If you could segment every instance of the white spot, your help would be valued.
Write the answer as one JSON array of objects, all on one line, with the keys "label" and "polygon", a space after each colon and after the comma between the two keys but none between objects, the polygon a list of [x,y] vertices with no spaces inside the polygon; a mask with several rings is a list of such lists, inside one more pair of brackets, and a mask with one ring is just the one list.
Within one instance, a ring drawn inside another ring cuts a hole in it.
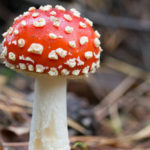
[{"label": "white spot", "polygon": [[20,56],[19,55],[19,60],[29,61],[33,63],[34,63],[34,60],[29,57],[24,57],[24,55]]},{"label": "white spot", "polygon": [[45,69],[43,65],[37,64],[36,67],[36,72],[40,73],[44,72]]},{"label": "white spot", "polygon": [[89,42],[87,41],[89,41],[87,36],[82,36],[80,39],[80,44],[83,45],[87,43]]},{"label": "white spot", "polygon": [[99,47],[100,45],[101,44],[99,39],[97,38],[95,38],[94,41],[95,47]]},{"label": "white spot", "polygon": [[58,69],[61,69],[62,67],[62,65],[60,65],[59,64]]},{"label": "white spot", "polygon": [[22,27],[26,26],[26,21],[24,19],[22,22],[21,20],[21,25]]},{"label": "white spot", "polygon": [[8,32],[10,35],[13,31],[13,28],[11,26],[8,30]]},{"label": "white spot", "polygon": [[56,60],[58,59],[58,57],[55,51],[56,50],[54,50],[50,52],[48,56],[49,59]]},{"label": "white spot", "polygon": [[99,39],[101,36],[100,34],[96,29],[95,34]]},{"label": "white spot", "polygon": [[70,72],[66,69],[62,69],[64,70],[61,70],[61,74],[66,76],[67,74],[68,76]]},{"label": "white spot", "polygon": [[58,20],[56,21],[54,21],[53,25],[57,27],[61,26],[60,25],[60,21]]},{"label": "white spot", "polygon": [[50,14],[52,15],[56,15],[56,12],[55,11],[51,11]]},{"label": "white spot", "polygon": [[31,12],[32,11],[37,9],[35,7],[31,7],[27,10],[30,11]]},{"label": "white spot", "polygon": [[72,75],[78,76],[80,72],[80,70],[74,70],[73,72],[72,70]]},{"label": "white spot", "polygon": [[84,74],[88,74],[89,70],[90,67],[88,66],[86,67],[82,70],[83,75]]},{"label": "white spot", "polygon": [[77,66],[81,66],[84,65],[84,61],[81,60],[79,56],[78,55],[77,61],[77,63],[78,61]]},{"label": "white spot", "polygon": [[48,11],[53,7],[50,5],[46,5],[44,6],[40,6],[40,8],[39,9],[44,11]]},{"label": "white spot", "polygon": [[96,71],[96,65],[97,67],[96,63],[92,63],[91,70],[90,72],[93,73],[97,72]]},{"label": "white spot", "polygon": [[80,27],[85,28],[87,27],[85,23],[81,22],[79,23]]},{"label": "white spot", "polygon": [[72,33],[74,29],[72,28],[74,27],[67,26],[65,29],[66,32],[68,33]]},{"label": "white spot", "polygon": [[72,21],[72,17],[70,15],[66,14],[64,14],[64,18],[68,21]]},{"label": "white spot", "polygon": [[36,27],[42,27],[46,25],[46,22],[44,18],[39,18],[38,20],[33,22],[33,25]]},{"label": "white spot", "polygon": [[85,58],[88,59],[92,58],[93,57],[93,53],[90,51],[86,52],[85,53]]},{"label": "white spot", "polygon": [[93,26],[93,22],[87,18],[84,18],[87,23],[92,27]]},{"label": "white spot", "polygon": [[20,34],[19,33],[19,32],[16,28],[13,33],[14,33],[14,35]]},{"label": "white spot", "polygon": [[31,13],[28,12],[25,12],[24,11],[23,16],[27,16]]},{"label": "white spot", "polygon": [[100,52],[97,53],[99,54],[94,53],[94,57],[97,59],[101,58],[100,57]]},{"label": "white spot", "polygon": [[76,42],[74,41],[70,41],[69,44],[72,48],[76,48]]},{"label": "white spot", "polygon": [[14,65],[9,63],[5,61],[4,64],[5,62],[6,67],[7,67],[11,69],[15,69],[15,66]]},{"label": "white spot", "polygon": [[28,66],[28,70],[30,71],[34,71],[34,66],[30,64]]},{"label": "white spot", "polygon": [[23,63],[19,63],[19,65],[20,69],[25,70],[26,69],[26,65]]},{"label": "white spot", "polygon": [[57,35],[53,33],[50,33],[49,36],[51,39],[56,39],[57,37]]},{"label": "white spot", "polygon": [[4,32],[2,35],[5,39],[8,34],[8,32]]},{"label": "white spot", "polygon": [[20,15],[13,20],[16,21],[20,19],[23,15]]},{"label": "white spot", "polygon": [[44,49],[42,45],[37,43],[32,43],[28,50],[28,52],[34,53],[37,54],[42,54],[43,50]]},{"label": "white spot", "polygon": [[24,47],[25,43],[25,40],[23,39],[19,39],[18,42],[18,46],[20,47]]},{"label": "white spot", "polygon": [[73,8],[69,10],[72,12],[74,16],[79,17],[80,17],[80,12]]},{"label": "white spot", "polygon": [[14,21],[16,21],[21,17],[19,16],[15,18],[14,17]]},{"label": "white spot", "polygon": [[53,22],[59,20],[57,17],[51,16],[50,15],[50,19],[49,17],[50,21],[52,21]]},{"label": "white spot", "polygon": [[61,11],[65,11],[66,9],[62,6],[60,5],[56,5],[55,8]]},{"label": "white spot", "polygon": [[25,59],[26,61],[30,61],[30,62],[34,63],[34,60],[29,57],[26,57]]},{"label": "white spot", "polygon": [[17,41],[15,40],[11,42],[13,43],[11,44],[17,45]]},{"label": "white spot", "polygon": [[38,18],[39,14],[38,12],[34,12],[32,15],[32,17],[36,18],[37,16]]},{"label": "white spot", "polygon": [[58,48],[57,50],[56,48],[56,53],[62,58],[66,57],[67,53],[67,51],[62,49],[63,48]]},{"label": "white spot", "polygon": [[51,16],[50,17],[50,21],[52,21],[54,26],[59,27],[60,23],[59,19],[57,17]]},{"label": "white spot", "polygon": [[76,62],[74,57],[73,59],[69,59],[65,64],[67,64],[70,68],[74,68],[76,66]]},{"label": "white spot", "polygon": [[10,60],[15,61],[16,60],[16,56],[13,52],[9,52],[8,57]]},{"label": "white spot", "polygon": [[52,67],[48,73],[50,76],[58,76],[58,73],[57,69],[53,67],[53,69]]}]

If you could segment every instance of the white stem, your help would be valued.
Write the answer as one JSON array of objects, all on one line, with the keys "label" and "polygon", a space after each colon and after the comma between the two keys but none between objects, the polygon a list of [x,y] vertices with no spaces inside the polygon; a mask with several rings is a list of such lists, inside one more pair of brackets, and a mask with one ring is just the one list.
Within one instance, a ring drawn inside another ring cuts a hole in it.
[{"label": "white stem", "polygon": [[70,150],[68,134],[67,123],[66,102],[66,79],[64,78],[56,78],[40,77],[36,79],[35,86],[35,98],[33,106],[33,115],[31,128],[30,135],[29,150]]}]

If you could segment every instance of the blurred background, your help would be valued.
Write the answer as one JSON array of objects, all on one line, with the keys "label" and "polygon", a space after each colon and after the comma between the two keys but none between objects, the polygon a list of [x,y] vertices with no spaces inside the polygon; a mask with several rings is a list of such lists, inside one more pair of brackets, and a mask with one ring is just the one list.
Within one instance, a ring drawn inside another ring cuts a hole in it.
[{"label": "blurred background", "polygon": [[[0,43],[3,39],[1,35],[12,25],[14,17],[15,17],[27,10],[31,6],[36,6],[37,8],[41,5],[50,4],[54,6],[58,4],[62,5],[68,9],[73,7],[80,11],[83,17],[86,17],[90,19],[94,22],[94,28],[101,33],[101,42],[104,50],[101,59],[101,68],[93,75],[91,75],[83,80],[68,80],[68,117],[69,133],[71,137],[71,144],[73,149],[85,149],[85,146],[92,150],[148,150],[150,146],[150,60],[150,0],[0,0]],[[33,91],[34,79],[30,78],[6,68],[1,62],[0,65],[0,150],[12,149],[17,150],[26,150],[28,138],[29,128],[32,112],[32,103],[34,95]],[[76,144],[76,148],[73,144],[77,142],[82,142]]]}]

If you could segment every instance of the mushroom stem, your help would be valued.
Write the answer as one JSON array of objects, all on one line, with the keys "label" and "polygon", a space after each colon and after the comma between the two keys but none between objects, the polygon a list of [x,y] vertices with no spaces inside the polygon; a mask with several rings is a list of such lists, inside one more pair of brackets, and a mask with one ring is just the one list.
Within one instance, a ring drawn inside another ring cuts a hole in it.
[{"label": "mushroom stem", "polygon": [[30,135],[29,150],[68,150],[70,149],[69,142],[67,124],[66,102],[66,78],[61,77],[59,78],[42,77],[38,77],[37,79],[36,77],[35,88],[35,100],[33,106],[33,115],[31,129]]}]

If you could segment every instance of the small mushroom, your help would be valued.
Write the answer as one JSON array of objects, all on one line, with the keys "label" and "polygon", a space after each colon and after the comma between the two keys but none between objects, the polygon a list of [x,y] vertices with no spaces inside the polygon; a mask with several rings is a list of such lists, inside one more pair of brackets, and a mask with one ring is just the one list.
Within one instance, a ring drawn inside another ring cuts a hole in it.
[{"label": "small mushroom", "polygon": [[[67,78],[77,78],[87,76],[90,72],[94,73],[99,66],[99,58],[101,51],[100,43],[98,33],[93,30],[91,21],[89,25],[89,20],[80,17],[79,12],[74,9],[68,11],[60,5],[53,8],[49,5],[45,6],[41,6],[39,10],[34,7],[30,8],[28,12],[26,12],[15,19],[13,26],[4,34],[3,50],[2,54],[4,58],[6,66],[17,71],[24,73],[35,78],[35,97],[33,107],[33,114],[30,135],[29,150],[68,150],[70,149],[68,136],[66,106],[66,88]],[[16,40],[16,44],[12,43]]]}]

